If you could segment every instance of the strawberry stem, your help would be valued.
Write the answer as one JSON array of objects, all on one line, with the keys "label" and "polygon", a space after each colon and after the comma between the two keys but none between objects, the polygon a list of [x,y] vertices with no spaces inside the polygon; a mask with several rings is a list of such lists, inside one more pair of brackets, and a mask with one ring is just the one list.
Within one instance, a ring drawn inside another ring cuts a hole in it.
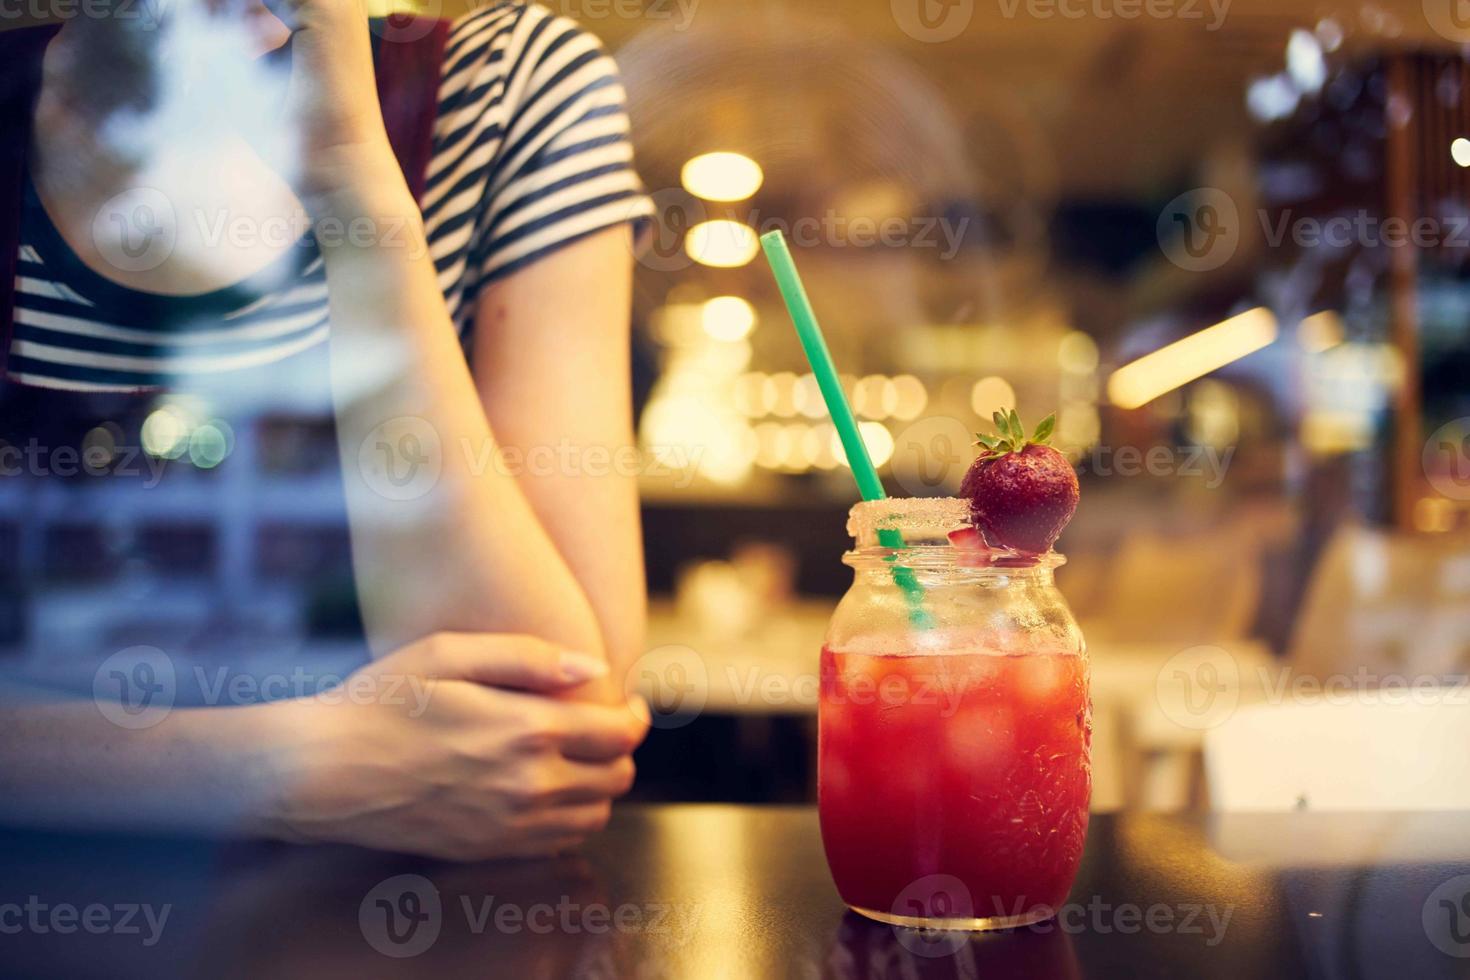
[{"label": "strawberry stem", "polygon": [[981,458],[1021,452],[1028,445],[1048,445],[1055,428],[1055,414],[1049,414],[1037,425],[1029,439],[1016,411],[1012,409],[1007,412],[995,411],[991,419],[997,431],[996,435],[977,434],[977,445],[982,447]]}]

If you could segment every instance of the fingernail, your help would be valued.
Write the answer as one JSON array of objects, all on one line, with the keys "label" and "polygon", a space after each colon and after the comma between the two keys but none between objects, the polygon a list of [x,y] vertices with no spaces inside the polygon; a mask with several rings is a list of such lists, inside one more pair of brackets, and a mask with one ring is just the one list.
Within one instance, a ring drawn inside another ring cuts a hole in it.
[{"label": "fingernail", "polygon": [[608,672],[608,666],[604,660],[586,654],[570,651],[563,651],[559,658],[559,667],[562,677],[569,682],[583,682],[606,676]]},{"label": "fingernail", "polygon": [[651,724],[651,713],[648,705],[644,699],[638,695],[634,695],[629,699],[628,704],[630,711],[639,718],[646,724]]}]

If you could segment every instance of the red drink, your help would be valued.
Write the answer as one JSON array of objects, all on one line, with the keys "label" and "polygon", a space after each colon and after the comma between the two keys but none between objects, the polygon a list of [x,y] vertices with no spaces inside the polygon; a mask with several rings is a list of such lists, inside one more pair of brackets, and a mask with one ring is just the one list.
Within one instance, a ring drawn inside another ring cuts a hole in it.
[{"label": "red drink", "polygon": [[872,655],[823,650],[821,663],[820,822],[827,859],[843,902],[871,917],[908,925],[937,924],[951,928],[999,928],[1047,918],[1065,900],[1079,865],[1088,821],[1091,725],[1086,656],[1078,653]]}]

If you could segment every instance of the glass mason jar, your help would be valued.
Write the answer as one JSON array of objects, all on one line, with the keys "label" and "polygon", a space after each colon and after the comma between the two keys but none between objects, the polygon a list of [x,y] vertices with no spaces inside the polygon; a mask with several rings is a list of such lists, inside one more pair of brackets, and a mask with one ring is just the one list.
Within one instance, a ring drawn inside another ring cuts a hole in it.
[{"label": "glass mason jar", "polygon": [[819,739],[819,812],[825,852],[840,895],[849,908],[878,921],[914,927],[982,930],[1014,927],[1050,918],[1065,899],[1078,869],[1089,819],[1091,715],[1087,658],[1082,634],[1052,579],[1061,555],[1028,556],[952,545],[947,532],[969,527],[967,501],[947,498],[870,501],[854,507],[848,524],[856,545],[843,559],[854,569],[854,582],[834,613],[822,651]]}]

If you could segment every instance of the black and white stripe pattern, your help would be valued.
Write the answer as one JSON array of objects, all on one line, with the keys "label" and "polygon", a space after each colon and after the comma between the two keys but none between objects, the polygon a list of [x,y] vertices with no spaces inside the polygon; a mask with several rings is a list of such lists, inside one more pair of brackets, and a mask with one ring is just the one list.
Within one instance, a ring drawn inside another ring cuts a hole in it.
[{"label": "black and white stripe pattern", "polygon": [[[430,249],[451,316],[463,336],[473,321],[476,298],[484,286],[589,233],[648,216],[652,210],[633,170],[624,97],[615,66],[595,38],[570,21],[533,4],[502,2],[467,15],[454,24],[446,46],[432,159],[422,205]],[[182,381],[273,364],[322,343],[328,332],[325,276],[317,253],[287,256],[286,288],[253,290],[247,285],[199,297],[157,297],[129,291],[80,266],[29,190],[18,265],[14,332],[6,371],[12,379],[30,385],[88,391],[128,391],[172,387]]]}]

